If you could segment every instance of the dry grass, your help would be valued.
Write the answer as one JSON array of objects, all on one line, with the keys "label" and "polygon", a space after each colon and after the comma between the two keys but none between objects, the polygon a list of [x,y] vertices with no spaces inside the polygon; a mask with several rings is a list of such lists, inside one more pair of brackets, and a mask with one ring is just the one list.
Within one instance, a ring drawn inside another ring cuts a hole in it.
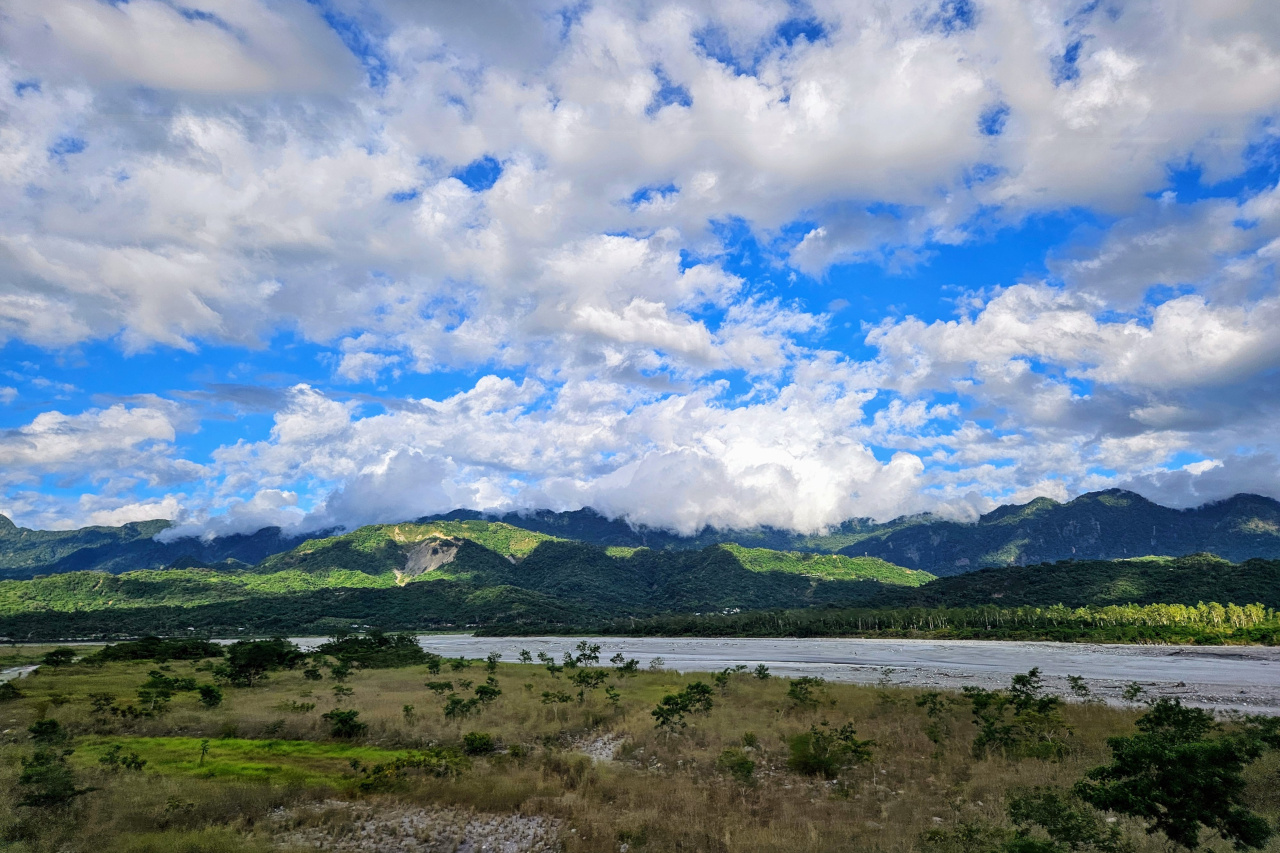
[{"label": "dry grass", "polygon": [[[497,672],[503,697],[464,721],[445,720],[442,699],[424,688],[426,680],[485,680],[482,665],[430,677],[424,668],[357,672],[346,683],[354,695],[335,703],[331,681],[307,682],[299,672],[274,673],[262,687],[226,691],[226,702],[215,710],[202,709],[191,694],[176,696],[168,714],[129,722],[93,718],[87,696],[107,691],[129,701],[154,663],[65,668],[21,682],[26,698],[0,707],[0,790],[7,790],[26,751],[25,729],[40,713],[56,719],[81,739],[78,753],[83,781],[102,789],[83,798],[73,816],[51,822],[14,849],[49,850],[250,850],[270,844],[264,822],[273,809],[293,809],[337,795],[392,809],[457,808],[487,813],[541,815],[563,821],[562,843],[567,851],[757,851],[918,850],[922,831],[978,818],[1002,823],[1010,792],[1039,785],[1069,785],[1107,757],[1106,736],[1130,732],[1137,712],[1090,705],[1068,705],[1071,751],[1062,761],[972,759],[968,707],[957,703],[947,721],[952,735],[938,748],[925,737],[926,716],[915,704],[916,691],[831,684],[818,710],[796,711],[786,697],[787,681],[737,675],[708,716],[691,718],[689,727],[674,736],[655,730],[649,712],[663,695],[678,690],[698,676],[648,672],[614,681],[623,699],[615,710],[599,690],[582,703],[543,705],[543,691],[577,691],[536,666],[501,665]],[[413,777],[388,794],[358,795],[349,757],[370,764],[390,752],[458,742],[463,732],[490,732],[508,752],[478,759],[459,779]],[[861,737],[875,740],[874,759],[836,784],[797,775],[786,768],[786,738],[822,721],[836,726],[852,721]],[[330,742],[321,713],[335,707],[355,709],[369,726],[368,736],[353,746],[289,745],[289,741]],[[1273,755],[1251,770],[1253,806],[1274,820],[1280,812],[1279,763]],[[742,746],[746,733],[754,734],[755,784],[743,787],[715,769],[716,759],[725,748]],[[149,763],[143,774],[105,774],[93,761],[104,743],[134,744]],[[622,738],[617,761],[596,763],[573,747],[609,735]],[[208,779],[210,767],[196,762],[195,743],[210,738],[210,755],[232,769]],[[281,772],[233,772],[245,749]],[[1165,843],[1130,827],[1138,851],[1164,850]],[[209,679],[189,663],[174,662],[168,674]],[[0,825],[12,825],[18,812],[0,804]],[[289,703],[313,703],[311,712],[288,711]],[[195,740],[158,742],[130,738],[186,738]],[[172,759],[179,746],[191,755]]]}]

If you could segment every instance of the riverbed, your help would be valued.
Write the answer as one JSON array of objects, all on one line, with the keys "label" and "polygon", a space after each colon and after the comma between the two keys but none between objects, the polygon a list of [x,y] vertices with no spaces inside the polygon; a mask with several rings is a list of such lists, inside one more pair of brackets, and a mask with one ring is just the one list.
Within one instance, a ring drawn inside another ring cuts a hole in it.
[{"label": "riverbed", "polygon": [[[680,672],[713,672],[740,664],[753,668],[763,662],[775,676],[818,676],[833,681],[957,690],[968,684],[986,688],[1007,687],[1011,676],[1038,666],[1049,690],[1070,697],[1067,675],[1081,676],[1095,697],[1112,704],[1123,704],[1124,687],[1135,681],[1144,689],[1143,700],[1159,696],[1178,697],[1186,704],[1251,713],[1280,714],[1280,648],[1254,646],[1204,647],[989,641],[908,641],[873,639],[738,639],[589,637],[589,642],[600,644],[602,663],[618,652],[646,667],[660,657],[659,667]],[[559,659],[582,639],[577,637],[490,638],[467,635],[422,635],[419,640],[424,649],[449,657],[481,658],[496,650],[504,661],[518,661],[520,649],[550,654]],[[305,638],[294,642],[312,648],[324,640]]]}]

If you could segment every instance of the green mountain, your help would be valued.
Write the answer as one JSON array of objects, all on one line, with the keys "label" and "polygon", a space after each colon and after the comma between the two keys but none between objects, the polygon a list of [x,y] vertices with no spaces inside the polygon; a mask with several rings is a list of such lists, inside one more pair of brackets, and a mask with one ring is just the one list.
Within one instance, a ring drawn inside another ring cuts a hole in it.
[{"label": "green mountain", "polygon": [[1151,557],[1114,561],[1064,561],[1042,565],[990,568],[935,580],[916,590],[889,591],[881,602],[889,606],[963,607],[989,605],[1005,607],[1065,605],[1071,607],[1120,604],[1194,604],[1211,601],[1244,604],[1260,603],[1273,608],[1280,608],[1280,560],[1253,559],[1237,564],[1208,553],[1174,558]]},{"label": "green mountain", "polygon": [[[1114,490],[1087,494],[1064,504],[1043,497],[1026,504],[1002,506],[969,524],[926,515],[899,518],[886,523],[854,518],[818,536],[764,527],[742,530],[705,529],[690,537],[606,517],[588,508],[571,512],[540,511],[494,515],[462,510],[399,524],[372,525],[348,535],[316,539],[335,568],[350,568],[357,563],[375,574],[392,570],[405,551],[427,536],[450,536],[468,539],[505,556],[523,557],[544,540],[569,540],[624,551],[641,548],[659,551],[701,550],[722,543],[748,549],[867,557],[945,577],[991,566],[1026,565],[1063,560],[1108,560],[1150,555],[1179,556],[1206,551],[1236,562],[1253,558],[1280,559],[1280,501],[1246,494],[1186,511],[1162,507],[1132,493]],[[93,527],[70,531],[41,531],[19,528],[0,515],[0,579],[89,570],[119,573],[143,569],[213,565],[232,560],[270,572],[288,568],[303,537],[286,535],[277,528],[209,540],[186,538],[164,541],[155,537],[170,526],[166,521],[147,521],[116,527]]]},{"label": "green mountain", "polygon": [[76,572],[21,581],[0,581],[0,634],[18,639],[160,632],[324,632],[364,625],[425,630],[563,620],[579,623],[592,618],[872,601],[887,585],[919,586],[934,576],[867,558],[780,552],[717,544],[699,551],[657,551],[650,549],[610,549],[553,538],[500,523],[469,520],[371,526],[340,536],[307,541],[252,568],[146,570],[116,575],[100,572]]},{"label": "green mountain", "polygon": [[1086,494],[1064,504],[1042,497],[1023,505],[1004,505],[970,523],[950,521],[931,515],[904,517],[878,524],[868,519],[852,519],[821,535],[806,535],[765,527],[748,530],[705,529],[690,537],[604,517],[590,509],[567,512],[542,511],[491,516],[464,511],[422,520],[492,519],[534,532],[606,546],[664,549],[700,549],[720,542],[777,550],[818,552],[870,557],[944,576],[992,566],[1025,565],[1062,560],[1108,560],[1150,555],[1180,556],[1207,551],[1236,562],[1253,558],[1280,559],[1280,502],[1255,495],[1241,495],[1193,509],[1179,510],[1160,506],[1132,492],[1111,490]]},{"label": "green mountain", "polygon": [[45,531],[18,527],[7,517],[0,515],[0,578],[29,578],[35,575],[92,570],[116,573],[140,569],[167,567],[179,561],[202,564],[233,560],[243,564],[255,564],[267,556],[293,547],[305,537],[285,535],[278,527],[268,527],[251,534],[239,534],[207,540],[191,537],[164,541],[154,538],[172,525],[168,520],[155,520],[130,523],[118,527],[98,526],[62,531]]},{"label": "green mountain", "polygon": [[1043,497],[1019,506],[1002,506],[971,524],[924,518],[910,524],[894,523],[839,551],[845,554],[864,554],[945,577],[991,566],[1028,565],[1065,560],[1121,560],[1148,555],[1181,556],[1208,551],[1235,563],[1253,558],[1280,559],[1280,502],[1255,495],[1242,495],[1194,509],[1178,510],[1159,506],[1136,494],[1116,489],[1084,495],[1064,505]]}]

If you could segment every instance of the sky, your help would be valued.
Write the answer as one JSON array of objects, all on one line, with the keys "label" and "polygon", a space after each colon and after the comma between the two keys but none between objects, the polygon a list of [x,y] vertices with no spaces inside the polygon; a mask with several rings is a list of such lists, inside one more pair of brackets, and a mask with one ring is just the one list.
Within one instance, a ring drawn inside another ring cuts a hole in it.
[{"label": "sky", "polygon": [[1124,487],[1170,506],[1195,506],[1243,491],[1280,497],[1280,4],[1239,0],[902,0],[573,0],[0,0],[0,512],[28,527],[57,528],[171,518],[170,535],[218,535],[276,525],[300,531],[404,520],[452,509],[582,508],[689,533],[705,525],[819,530],[849,518],[932,512],[967,520],[1000,504]]}]

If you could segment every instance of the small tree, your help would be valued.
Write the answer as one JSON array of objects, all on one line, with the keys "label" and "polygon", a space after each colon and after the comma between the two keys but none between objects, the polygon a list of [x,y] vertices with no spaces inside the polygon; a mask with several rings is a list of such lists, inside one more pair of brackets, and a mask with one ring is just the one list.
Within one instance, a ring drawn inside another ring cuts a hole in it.
[{"label": "small tree", "polygon": [[30,758],[22,758],[21,763],[22,769],[17,782],[19,792],[18,805],[26,807],[52,809],[66,807],[79,797],[95,789],[77,787],[74,775],[65,759],[73,750],[62,750],[49,747],[39,747]]},{"label": "small tree", "polygon": [[759,663],[753,671],[754,677],[762,681],[770,678],[771,674],[768,666],[763,663]]},{"label": "small tree", "polygon": [[788,687],[787,697],[791,701],[793,709],[800,710],[813,710],[817,708],[819,702],[818,691],[824,688],[826,683],[824,679],[820,677],[803,676],[791,681]]},{"label": "small tree", "polygon": [[975,757],[985,757],[990,750],[996,749],[1011,757],[1055,758],[1067,751],[1063,738],[1071,733],[1060,714],[1061,698],[1044,694],[1039,669],[1033,668],[1025,674],[1013,676],[1009,691],[991,691],[972,686],[963,687],[963,694],[971,702],[974,724],[979,729],[972,746]]},{"label": "small tree", "polygon": [[496,652],[491,652],[485,659],[485,664],[487,672],[492,675],[496,673],[501,657],[500,653]]},{"label": "small tree", "polygon": [[1239,848],[1263,846],[1273,833],[1266,820],[1250,811],[1242,802],[1245,786],[1242,769],[1258,757],[1266,746],[1278,746],[1280,739],[1263,729],[1223,733],[1211,714],[1162,697],[1137,721],[1138,735],[1108,738],[1113,762],[1090,771],[1074,790],[1081,798],[1096,807],[1144,819],[1149,833],[1158,831],[1189,851],[1198,848],[1201,828],[1213,830]]},{"label": "small tree", "polygon": [[577,653],[574,657],[575,664],[579,666],[590,665],[598,665],[600,660],[601,645],[590,643],[586,640],[581,640],[574,649]]},{"label": "small tree", "polygon": [[519,653],[519,659],[522,664],[532,664],[533,658],[528,649],[521,649]]},{"label": "small tree", "polygon": [[368,729],[368,725],[358,720],[359,712],[355,710],[346,710],[334,709],[322,715],[322,719],[326,720],[330,725],[331,729],[330,733],[332,737],[340,739],[351,739],[364,735]]},{"label": "small tree", "polygon": [[223,700],[223,692],[217,687],[213,685],[202,685],[197,688],[199,696],[199,700],[200,704],[207,708],[214,708],[220,705]]},{"label": "small tree", "polygon": [[578,699],[580,703],[585,701],[586,694],[600,688],[608,677],[607,671],[601,670],[580,669],[574,672],[570,679],[573,684],[579,688]]},{"label": "small tree", "polygon": [[615,669],[619,676],[624,677],[630,677],[637,674],[639,669],[639,663],[637,659],[627,659],[620,651],[610,658],[610,662],[614,665]]},{"label": "small tree", "polygon": [[691,714],[708,714],[713,706],[713,692],[711,687],[699,681],[689,684],[680,693],[665,695],[651,714],[656,720],[655,726],[671,733],[686,727],[685,716]]},{"label": "small tree", "polygon": [[924,708],[928,722],[925,727],[925,734],[931,742],[940,747],[950,734],[950,728],[947,722],[947,712],[955,701],[936,691],[929,691],[918,697],[915,704],[919,707]]},{"label": "small tree", "polygon": [[53,668],[57,668],[71,664],[75,660],[76,654],[74,649],[63,647],[59,647],[44,654],[41,661],[42,665]]}]

